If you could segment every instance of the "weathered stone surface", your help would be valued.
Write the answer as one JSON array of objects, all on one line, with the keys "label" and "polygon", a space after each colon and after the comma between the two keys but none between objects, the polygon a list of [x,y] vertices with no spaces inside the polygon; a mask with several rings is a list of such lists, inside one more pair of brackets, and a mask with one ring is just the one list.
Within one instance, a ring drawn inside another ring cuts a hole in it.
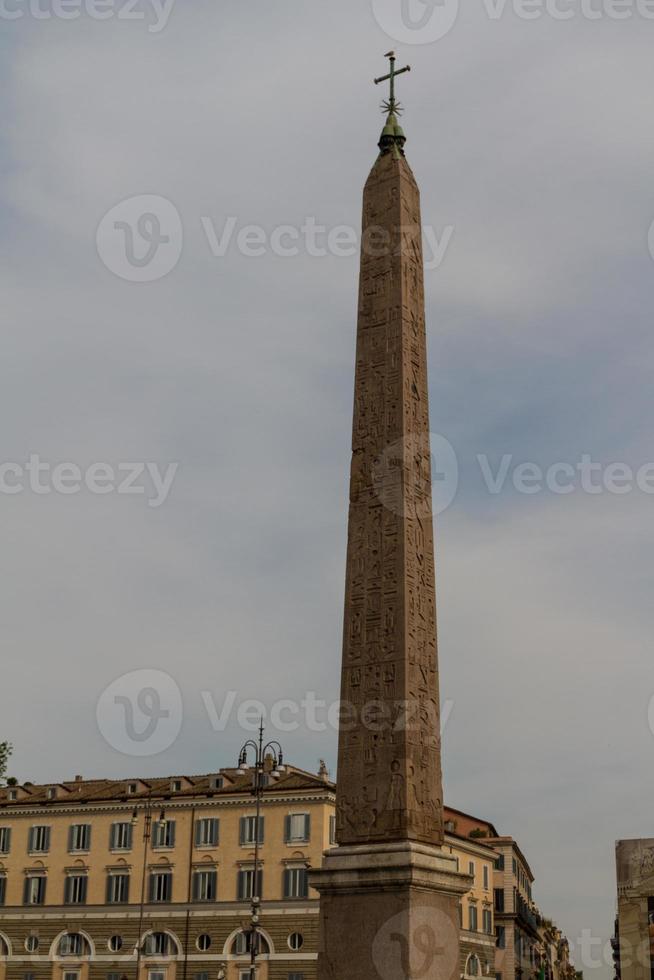
[{"label": "weathered stone surface", "polygon": [[409,840],[438,844],[443,840],[434,565],[422,244],[419,190],[405,157],[389,153],[379,156],[365,187],[357,349],[341,697],[348,707],[339,742],[337,839],[340,844]]}]

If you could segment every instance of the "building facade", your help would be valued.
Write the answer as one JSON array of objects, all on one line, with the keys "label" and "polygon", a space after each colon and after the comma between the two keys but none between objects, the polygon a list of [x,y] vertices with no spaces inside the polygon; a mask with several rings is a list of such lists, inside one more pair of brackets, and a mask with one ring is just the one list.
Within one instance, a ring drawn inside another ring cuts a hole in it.
[{"label": "building facade", "polygon": [[[0,980],[211,980],[223,973],[228,980],[248,978],[250,901],[254,892],[264,899],[261,915],[262,952],[258,975],[263,980],[312,980],[315,976],[319,896],[308,887],[307,869],[318,866],[333,829],[334,787],[324,778],[289,767],[277,778],[271,773],[263,798],[260,823],[257,827],[250,775],[239,777],[234,769],[199,777],[117,781],[75,781],[47,786],[27,785],[0,789]],[[260,842],[260,878],[254,881],[254,848],[257,834]]]},{"label": "building facade", "polygon": [[[0,789],[0,980],[215,980],[224,972],[225,980],[249,980],[250,901],[254,888],[261,898],[262,955],[259,959],[259,980],[316,980],[319,897],[308,885],[308,869],[317,867],[334,840],[336,788],[323,769],[318,776],[289,765],[283,774],[268,773],[257,831],[251,774],[227,768],[210,775],[123,780],[82,780],[38,786],[31,784]],[[444,846],[473,884],[460,903],[460,977],[469,980],[498,976],[502,980],[533,980],[538,974],[539,954],[548,947],[552,969],[544,971],[548,980],[570,980],[560,969],[564,939],[551,924],[541,923],[541,933],[525,916],[533,878],[514,840],[500,837],[492,824],[446,806],[444,813]],[[260,841],[260,878],[254,882],[254,845],[257,832]]]},{"label": "building facade", "polygon": [[618,910],[615,937],[613,943],[616,973],[620,980],[654,980],[654,839],[632,839],[616,841],[617,903]]}]

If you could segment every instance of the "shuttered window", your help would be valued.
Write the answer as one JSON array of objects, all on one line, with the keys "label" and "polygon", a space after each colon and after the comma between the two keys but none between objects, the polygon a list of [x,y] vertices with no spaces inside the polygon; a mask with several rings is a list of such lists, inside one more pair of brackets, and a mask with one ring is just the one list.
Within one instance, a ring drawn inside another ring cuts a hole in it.
[{"label": "shuttered window", "polygon": [[287,815],[285,819],[285,843],[309,842],[311,830],[311,819],[308,813]]}]

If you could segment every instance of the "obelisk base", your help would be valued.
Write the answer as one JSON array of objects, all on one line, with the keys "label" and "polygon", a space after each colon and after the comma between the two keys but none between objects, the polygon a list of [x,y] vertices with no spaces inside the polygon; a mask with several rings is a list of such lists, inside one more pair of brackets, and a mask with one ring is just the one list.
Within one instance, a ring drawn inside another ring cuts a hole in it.
[{"label": "obelisk base", "polygon": [[310,872],[310,882],[321,894],[318,980],[408,980],[417,976],[423,980],[454,980],[460,976],[459,935],[459,899],[472,887],[472,878],[456,871],[456,860],[442,849],[414,843],[401,843],[339,847],[325,853],[323,869]]}]

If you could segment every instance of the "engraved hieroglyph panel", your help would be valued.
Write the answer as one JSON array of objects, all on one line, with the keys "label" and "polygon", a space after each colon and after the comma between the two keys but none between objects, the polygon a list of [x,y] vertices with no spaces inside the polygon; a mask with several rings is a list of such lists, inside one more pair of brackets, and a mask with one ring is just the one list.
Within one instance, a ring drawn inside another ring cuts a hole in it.
[{"label": "engraved hieroglyph panel", "polygon": [[387,155],[377,161],[365,188],[357,343],[343,653],[342,698],[345,703],[339,743],[337,840],[341,844],[410,840],[439,844],[443,838],[434,556],[422,245],[419,190],[406,160]]}]

